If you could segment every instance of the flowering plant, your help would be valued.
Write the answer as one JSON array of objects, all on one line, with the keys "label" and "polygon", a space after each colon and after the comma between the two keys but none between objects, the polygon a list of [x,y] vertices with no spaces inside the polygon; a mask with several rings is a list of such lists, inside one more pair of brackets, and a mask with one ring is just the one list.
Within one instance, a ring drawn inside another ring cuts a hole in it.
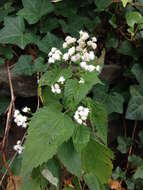
[{"label": "flowering plant", "polygon": [[[104,105],[96,101],[92,101],[92,95],[91,90],[95,84],[102,83],[98,76],[100,74],[103,64],[103,53],[99,59],[96,55],[97,41],[95,37],[90,38],[89,34],[87,32],[79,31],[80,38],[78,39],[67,35],[62,49],[52,48],[48,55],[48,70],[43,74],[38,82],[38,90],[43,106],[33,116],[29,124],[27,137],[23,147],[21,147],[21,142],[18,141],[14,148],[18,153],[22,153],[22,170],[21,175],[24,175],[25,185],[28,181],[30,175],[33,179],[33,183],[37,183],[32,173],[33,169],[36,168],[44,178],[48,179],[49,182],[58,189],[60,185],[59,175],[49,168],[51,163],[55,167],[65,167],[70,174],[76,176],[81,182],[84,181],[89,184],[89,178],[92,178],[97,181],[98,185],[104,188],[104,184],[106,184],[112,172],[112,164],[111,160],[113,157],[112,153],[107,147],[107,114]],[[28,126],[24,116],[20,115],[19,111],[15,111],[14,117],[16,118],[13,120],[24,127]],[[19,123],[19,117],[24,119],[23,124]],[[102,168],[107,170],[103,173],[99,171],[103,169]],[[22,109],[27,112],[28,108],[26,109]]]}]

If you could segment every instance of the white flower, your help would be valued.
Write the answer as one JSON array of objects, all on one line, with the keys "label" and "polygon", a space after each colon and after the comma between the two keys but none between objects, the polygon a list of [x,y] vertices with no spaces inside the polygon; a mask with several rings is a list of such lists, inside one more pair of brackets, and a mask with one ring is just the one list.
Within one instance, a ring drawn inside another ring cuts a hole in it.
[{"label": "white flower", "polygon": [[85,68],[87,66],[86,62],[81,62],[80,64],[81,68]]},{"label": "white flower", "polygon": [[74,54],[75,52],[75,47],[74,46],[72,47],[68,50],[68,53],[70,56]]},{"label": "white flower", "polygon": [[67,48],[67,43],[65,41],[63,44],[63,49]]},{"label": "white flower", "polygon": [[99,65],[97,65],[95,69],[96,69],[96,72],[97,70],[100,74],[102,67]]},{"label": "white flower", "polygon": [[57,61],[60,60],[61,56],[60,58],[60,54],[55,52],[52,56],[52,59],[57,60]]},{"label": "white flower", "polygon": [[[22,115],[19,110],[15,110],[14,115],[14,121],[17,125],[17,126],[21,127],[20,126],[24,128],[26,128],[28,125],[27,120],[28,122],[28,117]],[[23,112],[26,111],[28,110],[26,109],[30,110],[26,107],[25,107]]]},{"label": "white flower", "polygon": [[97,38],[96,37],[92,37],[92,41],[95,42],[97,42]]},{"label": "white flower", "polygon": [[53,53],[58,49],[54,47],[53,47],[51,50],[52,54]]},{"label": "white flower", "polygon": [[94,60],[95,59],[95,55],[93,51],[91,51],[90,50],[89,55],[90,60]]},{"label": "white flower", "polygon": [[79,82],[80,84],[84,84],[85,82],[83,78],[80,78]]},{"label": "white flower", "polygon": [[25,107],[21,110],[26,113],[30,112],[31,109],[26,106],[27,107]]},{"label": "white flower", "polygon": [[24,148],[25,147],[21,146],[21,142],[22,141],[18,140],[16,145],[13,146],[13,149],[19,154],[21,154],[23,152]]},{"label": "white flower", "polygon": [[95,66],[91,65],[88,66],[88,71],[91,72],[95,70]]},{"label": "white flower", "polygon": [[96,43],[92,43],[91,45],[94,50],[97,48],[97,44]]},{"label": "white flower", "polygon": [[71,61],[74,62],[78,62],[76,61],[80,60],[81,57],[79,53],[76,54],[71,57]]},{"label": "white flower", "polygon": [[93,42],[90,40],[87,42],[88,47],[89,46],[91,46]]},{"label": "white flower", "polygon": [[16,116],[20,114],[20,111],[19,110],[15,110],[14,113],[14,117],[18,117]]},{"label": "white flower", "polygon": [[68,45],[72,44],[76,42],[76,38],[69,36],[67,36],[65,40],[67,44]]},{"label": "white flower", "polygon": [[68,59],[69,61],[69,54],[67,53],[66,52],[63,56],[63,60],[67,61]]},{"label": "white flower", "polygon": [[60,94],[61,92],[61,91],[60,87],[58,83],[55,83],[55,84],[51,86],[51,91],[56,94]]},{"label": "white flower", "polygon": [[65,80],[66,79],[62,76],[58,79],[57,83],[58,82],[62,84],[64,84]]},{"label": "white flower", "polygon": [[83,32],[82,30],[78,33],[80,33],[80,39],[84,40],[84,41],[88,39],[89,38],[89,34],[87,32]]},{"label": "white flower", "polygon": [[49,65],[51,63],[55,63],[55,61],[51,56],[48,60]]},{"label": "white flower", "polygon": [[77,110],[74,115],[74,118],[78,124],[81,124],[86,125],[86,122],[84,121],[86,121],[88,117],[89,109],[82,106],[79,106]]}]

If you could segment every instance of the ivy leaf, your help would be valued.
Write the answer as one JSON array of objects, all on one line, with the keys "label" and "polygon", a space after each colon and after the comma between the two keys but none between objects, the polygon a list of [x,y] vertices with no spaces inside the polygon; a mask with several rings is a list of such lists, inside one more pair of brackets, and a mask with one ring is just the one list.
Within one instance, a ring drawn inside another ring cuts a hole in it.
[{"label": "ivy leaf", "polygon": [[34,35],[33,35],[30,33],[24,33],[25,30],[24,19],[18,16],[16,17],[6,17],[4,20],[4,29],[3,27],[0,31],[0,43],[5,44],[15,44],[19,46],[20,48],[24,49],[24,48],[26,45],[35,41],[34,39]]},{"label": "ivy leaf", "polygon": [[64,42],[59,38],[57,37],[53,34],[49,32],[48,31],[46,36],[42,38],[43,39],[39,41],[38,40],[37,45],[41,51],[47,54],[48,54],[48,53],[51,49],[53,47],[60,48],[62,43]]},{"label": "ivy leaf", "polygon": [[109,87],[105,85],[99,85],[101,84],[97,85],[99,84],[95,85],[93,92],[94,94],[94,98],[95,100],[100,102],[104,104],[107,110],[108,114],[110,114],[114,112],[119,113],[123,113],[123,107],[124,99],[122,95],[116,92],[109,92]]},{"label": "ivy leaf", "polygon": [[126,6],[128,2],[132,2],[132,0],[122,0],[123,7],[127,7]]},{"label": "ivy leaf", "polygon": [[77,152],[81,152],[84,147],[86,146],[90,139],[90,132],[89,130],[86,126],[82,125],[84,126],[80,125],[77,125],[77,127],[75,129],[72,137],[74,146]]},{"label": "ivy leaf", "polygon": [[83,176],[85,177],[83,177],[85,182],[88,186],[90,190],[104,190],[104,186],[102,185],[94,173],[88,173]]},{"label": "ivy leaf", "polygon": [[112,164],[111,159],[113,159],[113,155],[111,151],[105,146],[101,144],[95,140],[91,139],[88,144],[83,150],[82,154],[82,158],[83,168],[85,172],[90,173],[95,173],[95,174],[101,183],[102,184],[108,183],[108,181],[112,173],[112,168],[113,168]]},{"label": "ivy leaf", "polygon": [[63,143],[59,149],[57,154],[58,156],[58,157],[63,164],[67,169],[70,172],[75,175],[79,177],[82,175],[81,161],[81,157],[80,154],[76,152],[72,143],[72,141],[68,141],[68,142]]},{"label": "ivy leaf", "polygon": [[139,24],[143,23],[143,19],[142,15],[138,12],[137,11],[133,11],[131,12],[127,12],[126,15],[126,19],[127,23],[130,27],[134,27],[135,24]]},{"label": "ivy leaf", "polygon": [[18,12],[18,15],[22,16],[27,20],[29,24],[34,24],[39,21],[41,17],[47,14],[52,12],[54,8],[51,2],[47,0],[22,0],[23,6],[24,8]]},{"label": "ivy leaf", "polygon": [[5,111],[8,106],[9,105],[10,101],[9,97],[8,97],[1,95],[0,96],[0,115]]},{"label": "ivy leaf", "polygon": [[33,168],[38,166],[52,158],[57,152],[58,147],[65,141],[67,141],[72,135],[74,129],[74,125],[72,120],[67,116],[59,111],[49,106],[39,109],[39,111],[35,113],[29,125],[28,132],[28,134],[23,155],[22,166],[22,173],[24,176],[27,172],[31,172]]},{"label": "ivy leaf", "polygon": [[91,124],[93,128],[96,128],[98,136],[102,139],[105,144],[107,144],[107,135],[108,121],[107,112],[104,105],[101,103],[94,101],[93,101],[90,99],[88,99],[88,106],[90,111],[89,113],[89,117]]},{"label": "ivy leaf", "polygon": [[143,69],[141,65],[137,64],[135,64],[132,68],[131,72],[132,70],[132,72],[135,76],[139,84],[143,84],[143,77],[142,72],[143,74]]},{"label": "ivy leaf", "polygon": [[95,3],[98,9],[98,10],[102,11],[106,9],[112,2],[112,0],[105,0],[107,1],[103,0],[94,0]]},{"label": "ivy leaf", "polygon": [[139,167],[138,167],[134,175],[133,174],[134,179],[139,179],[137,178],[143,179],[143,165]]},{"label": "ivy leaf", "polygon": [[129,146],[131,146],[132,142],[131,138],[127,138],[120,136],[119,135],[117,139],[118,141],[118,145],[117,149],[122,153],[124,154],[127,153]]},{"label": "ivy leaf", "polygon": [[132,90],[131,92],[132,94],[131,93],[131,98],[129,102],[126,114],[126,118],[132,120],[143,120],[143,94],[142,96],[141,92]]},{"label": "ivy leaf", "polygon": [[21,55],[18,61],[13,69],[13,71],[12,69],[14,75],[26,75],[31,76],[33,74],[33,70],[32,57],[31,55]]}]

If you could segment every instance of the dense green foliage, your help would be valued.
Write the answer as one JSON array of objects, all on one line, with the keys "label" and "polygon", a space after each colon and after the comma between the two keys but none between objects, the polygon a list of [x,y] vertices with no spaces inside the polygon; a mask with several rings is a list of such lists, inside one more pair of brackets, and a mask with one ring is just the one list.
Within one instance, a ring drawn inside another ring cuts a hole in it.
[{"label": "dense green foliage", "polygon": [[[136,189],[139,190],[143,188],[143,161],[141,151],[143,147],[143,132],[137,124],[143,120],[143,68],[142,64],[143,40],[143,0],[124,0],[120,1],[108,0],[64,0],[51,2],[50,0],[0,0],[0,67],[5,65],[5,61],[15,65],[11,72],[17,76],[26,76],[39,77],[37,90],[41,108],[33,114],[27,132],[27,136],[24,145],[24,151],[21,157],[20,171],[17,175],[23,176],[24,184],[22,189],[41,190],[48,186],[50,190],[55,189],[60,189],[62,175],[72,176],[72,186],[64,185],[63,189],[68,190],[73,189],[82,190],[82,186],[86,185],[91,190],[100,190],[109,189],[108,184],[110,178],[124,182],[123,186],[127,189],[132,190]],[[51,65],[47,63],[48,55],[52,47],[58,48],[65,53],[62,47],[65,38],[69,35],[79,38],[79,30],[88,31],[90,35],[97,37],[97,47],[95,60],[91,62],[96,65],[100,65],[103,69],[109,68],[109,77],[103,76],[107,73],[99,75],[98,71],[90,72],[80,71],[79,63],[74,64],[70,63],[66,65],[61,61],[57,61],[55,65]],[[121,136],[117,135],[117,145],[114,157],[111,143],[108,147],[108,122],[115,119],[126,121],[134,125],[133,134],[131,129],[126,129],[127,134]],[[75,112],[80,105],[90,108],[89,116],[86,125],[79,125],[73,118]],[[62,87],[62,94],[55,95],[51,90],[51,86],[55,84],[62,75],[66,79],[65,83]],[[9,98],[0,95],[0,114],[4,113],[9,103]],[[118,157],[127,156],[127,166],[117,162],[121,161]],[[78,83],[81,78],[85,81],[83,85]],[[138,127],[136,135],[135,136],[134,131]],[[136,151],[131,150],[136,147]],[[114,171],[112,171],[114,165]]]}]

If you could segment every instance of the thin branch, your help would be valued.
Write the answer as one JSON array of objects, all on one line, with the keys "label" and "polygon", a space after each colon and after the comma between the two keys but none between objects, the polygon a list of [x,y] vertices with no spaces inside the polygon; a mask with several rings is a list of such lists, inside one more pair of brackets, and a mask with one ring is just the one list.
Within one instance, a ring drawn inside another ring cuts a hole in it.
[{"label": "thin branch", "polygon": [[[13,87],[12,83],[12,79],[11,74],[9,67],[9,61],[6,61],[6,65],[7,69],[8,77],[9,84],[11,96],[11,100],[8,111],[7,116],[5,131],[4,136],[2,142],[1,148],[2,156],[2,160],[5,167],[8,172],[8,174],[12,179],[14,186],[15,189],[15,183],[13,177],[13,175],[9,167],[8,163],[6,159],[6,152],[5,154],[6,150],[5,152],[6,144],[6,142],[9,132],[11,125],[11,118],[13,114],[14,104],[14,99],[15,101]],[[0,185],[1,187],[1,182]]]}]

